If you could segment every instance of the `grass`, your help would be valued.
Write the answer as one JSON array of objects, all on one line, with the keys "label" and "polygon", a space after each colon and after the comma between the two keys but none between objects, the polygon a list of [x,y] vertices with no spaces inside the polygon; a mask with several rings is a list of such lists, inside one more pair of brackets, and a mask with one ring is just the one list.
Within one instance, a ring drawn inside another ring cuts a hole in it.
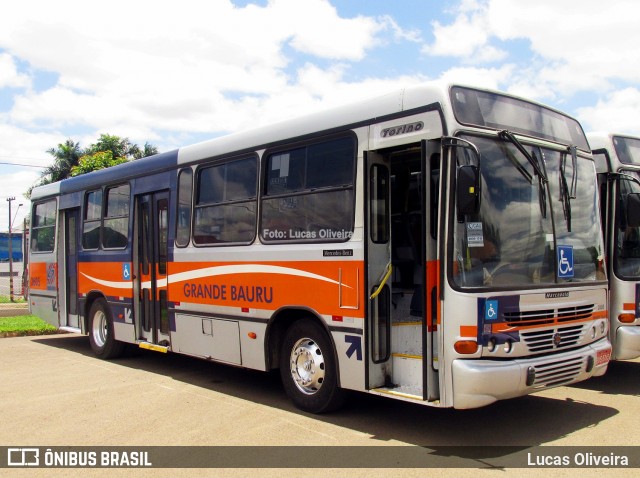
[{"label": "grass", "polygon": [[[22,303],[26,302],[24,298],[21,294],[15,294],[13,303]],[[9,296],[7,295],[0,295],[0,303],[12,303]]]},{"label": "grass", "polygon": [[11,337],[33,335],[38,335],[53,334],[58,332],[57,328],[52,326],[36,316],[32,315],[21,315],[23,316],[5,317],[0,317],[0,337]]}]

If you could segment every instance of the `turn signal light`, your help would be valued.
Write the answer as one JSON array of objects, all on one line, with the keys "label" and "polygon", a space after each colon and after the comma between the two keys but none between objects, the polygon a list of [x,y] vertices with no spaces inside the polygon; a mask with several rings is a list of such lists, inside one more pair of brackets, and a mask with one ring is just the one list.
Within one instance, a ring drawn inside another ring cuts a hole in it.
[{"label": "turn signal light", "polygon": [[619,322],[624,323],[633,323],[635,320],[635,314],[625,313],[618,315],[618,318]]},{"label": "turn signal light", "polygon": [[462,340],[455,342],[454,347],[455,351],[460,354],[473,354],[477,352],[478,346],[476,341],[466,340]]},{"label": "turn signal light", "polygon": [[248,335],[249,338],[252,339],[257,339],[257,334],[253,332],[249,332]]}]

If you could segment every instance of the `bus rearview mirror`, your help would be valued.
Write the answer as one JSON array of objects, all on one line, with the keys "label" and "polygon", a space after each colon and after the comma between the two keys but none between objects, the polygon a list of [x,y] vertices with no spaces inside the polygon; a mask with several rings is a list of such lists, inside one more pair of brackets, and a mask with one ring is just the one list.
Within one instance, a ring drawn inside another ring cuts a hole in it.
[{"label": "bus rearview mirror", "polygon": [[464,165],[457,168],[457,174],[456,197],[458,219],[460,220],[466,215],[477,213],[479,209],[479,177],[478,168],[473,165]]}]

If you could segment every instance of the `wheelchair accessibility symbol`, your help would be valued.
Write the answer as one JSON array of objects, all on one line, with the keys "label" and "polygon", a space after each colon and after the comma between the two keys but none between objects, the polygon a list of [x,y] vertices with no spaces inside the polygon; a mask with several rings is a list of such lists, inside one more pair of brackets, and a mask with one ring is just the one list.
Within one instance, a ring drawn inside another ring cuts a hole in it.
[{"label": "wheelchair accessibility symbol", "polygon": [[130,264],[128,263],[123,263],[122,266],[122,279],[126,281],[131,280],[131,275]]},{"label": "wheelchair accessibility symbol", "polygon": [[559,278],[574,278],[574,265],[573,250],[573,246],[558,246],[557,251],[557,274]]},{"label": "wheelchair accessibility symbol", "polygon": [[485,320],[496,320],[498,317],[498,301],[496,300],[487,300],[485,304]]}]

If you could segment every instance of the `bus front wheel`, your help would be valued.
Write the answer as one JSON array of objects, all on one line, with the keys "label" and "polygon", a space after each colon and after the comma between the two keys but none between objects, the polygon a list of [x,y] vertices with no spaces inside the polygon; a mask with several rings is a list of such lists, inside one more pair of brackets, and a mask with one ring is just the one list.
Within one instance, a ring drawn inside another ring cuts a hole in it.
[{"label": "bus front wheel", "polygon": [[344,391],[338,387],[337,368],[330,340],[320,325],[308,318],[294,323],[287,331],[284,339],[280,356],[280,371],[283,385],[288,396],[298,408],[313,413],[324,413],[338,408],[344,402]]},{"label": "bus front wheel", "polygon": [[89,335],[91,347],[95,354],[99,357],[105,359],[116,358],[122,354],[124,347],[124,343],[115,340],[113,322],[108,304],[104,299],[96,299],[92,305],[89,314]]}]

